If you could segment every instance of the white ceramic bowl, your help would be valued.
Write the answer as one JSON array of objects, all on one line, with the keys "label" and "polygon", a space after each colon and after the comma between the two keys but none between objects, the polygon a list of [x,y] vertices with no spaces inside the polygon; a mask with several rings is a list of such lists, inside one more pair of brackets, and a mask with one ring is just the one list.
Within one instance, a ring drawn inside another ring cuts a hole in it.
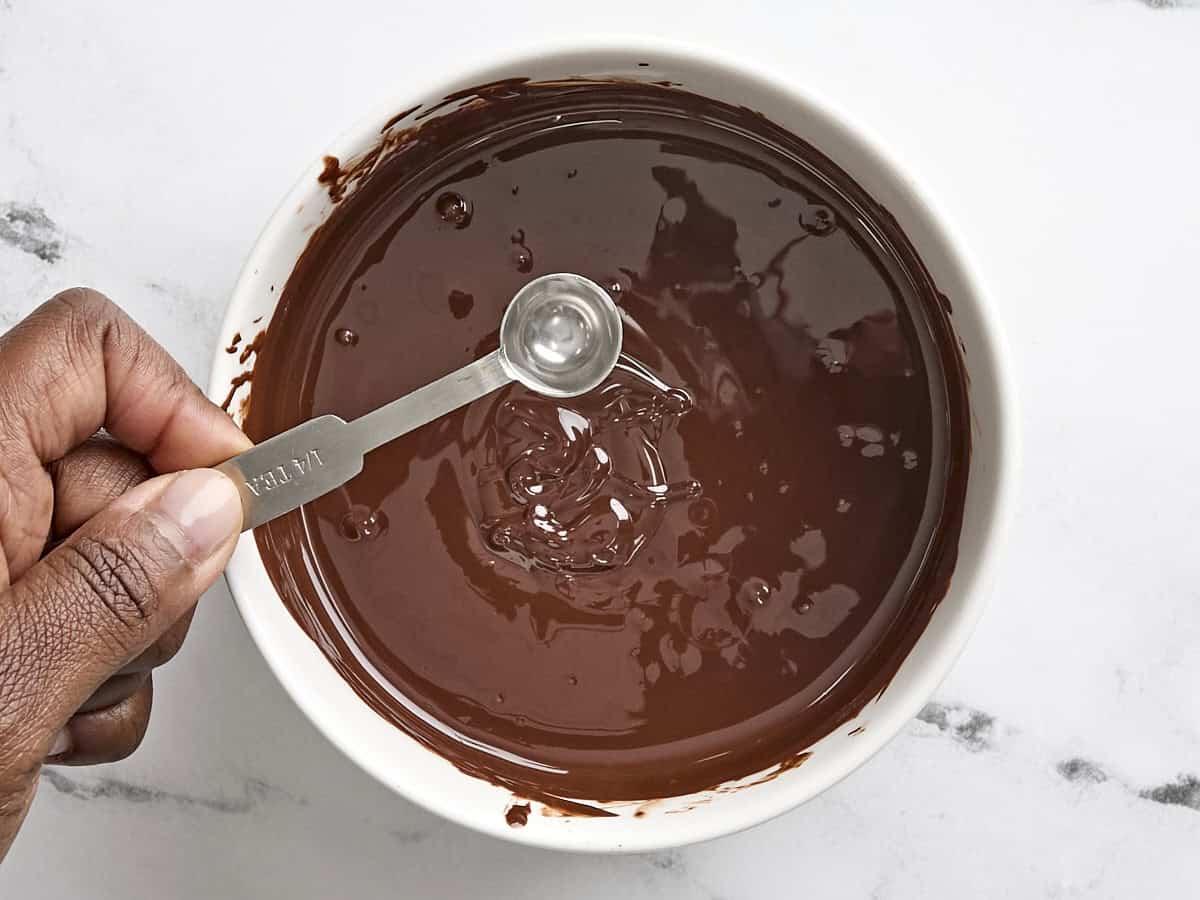
[{"label": "white ceramic bowl", "polygon": [[[744,829],[797,806],[841,779],[873,755],[922,708],[961,651],[983,607],[986,578],[1009,503],[1016,459],[1015,418],[998,327],[962,249],[941,216],[877,142],[847,116],[812,97],[800,84],[785,84],[710,52],[653,42],[617,40],[513,57],[444,79],[433,77],[423,91],[405,91],[322,150],[344,161],[368,150],[378,142],[381,127],[398,111],[435,103],[453,92],[508,77],[551,79],[579,75],[674,81],[695,93],[756,110],[822,150],[893,214],[953,307],[953,324],[963,348],[970,384],[972,444],[968,492],[957,566],[948,595],[886,692],[851,721],[818,743],[810,761],[763,783],[643,804],[643,815],[633,817],[638,804],[614,805],[615,818],[543,817],[536,802],[525,828],[507,827],[504,814],[514,798],[508,791],[466,775],[372,711],[342,679],[277,598],[252,535],[243,535],[226,574],[239,610],[267,662],[297,704],[335,745],[383,784],[448,819],[489,834],[527,844],[580,851],[640,851],[695,842]],[[240,370],[236,357],[221,350],[235,332],[250,336],[269,322],[279,294],[313,229],[329,215],[332,204],[317,178],[322,166],[317,160],[285,197],[254,247],[229,303],[213,365],[210,395],[219,402]]]}]

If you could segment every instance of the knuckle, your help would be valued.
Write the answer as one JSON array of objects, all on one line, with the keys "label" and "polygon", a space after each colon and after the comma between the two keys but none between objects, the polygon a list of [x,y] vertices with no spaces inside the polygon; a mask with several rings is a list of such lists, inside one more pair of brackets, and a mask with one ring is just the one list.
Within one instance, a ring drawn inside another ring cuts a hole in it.
[{"label": "knuckle", "polygon": [[62,336],[60,344],[69,364],[75,366],[92,355],[97,348],[97,337],[103,338],[117,314],[117,308],[107,297],[92,289],[81,287],[74,287],[57,294],[44,305],[43,311]]},{"label": "knuckle", "polygon": [[76,286],[61,291],[49,300],[46,305],[49,309],[59,312],[69,321],[79,318],[95,322],[109,317],[116,306],[104,295],[93,289],[81,286]]},{"label": "knuckle", "polygon": [[153,574],[139,553],[123,542],[102,536],[85,536],[60,546],[57,552],[63,565],[85,586],[88,593],[102,604],[123,625],[133,628],[140,626],[155,614],[160,604],[160,594]]},{"label": "knuckle", "polygon": [[92,289],[77,287],[62,291],[46,302],[28,321],[36,324],[38,340],[47,348],[52,348],[53,356],[43,364],[52,369],[45,374],[53,384],[66,384],[92,369],[98,354],[99,343],[112,317],[112,303]]},{"label": "knuckle", "polygon": [[98,356],[108,356],[113,353],[129,352],[130,345],[136,347],[138,342],[128,340],[132,322],[118,305],[102,293],[86,287],[73,287],[56,295],[42,308],[63,335],[60,341],[69,368],[83,370],[91,360]]}]

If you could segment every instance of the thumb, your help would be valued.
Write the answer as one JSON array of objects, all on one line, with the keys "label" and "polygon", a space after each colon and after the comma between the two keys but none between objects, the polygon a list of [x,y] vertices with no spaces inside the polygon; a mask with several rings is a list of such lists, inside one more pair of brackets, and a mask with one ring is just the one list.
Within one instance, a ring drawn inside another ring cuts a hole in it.
[{"label": "thumb", "polygon": [[4,696],[0,698],[0,754],[30,755],[27,763],[34,767],[48,753],[50,741],[82,703],[111,675],[147,648],[189,609],[218,576],[231,555],[243,520],[238,490],[229,479],[214,470],[198,469],[150,479],[118,498],[27,571],[0,601],[0,658],[5,659]]}]

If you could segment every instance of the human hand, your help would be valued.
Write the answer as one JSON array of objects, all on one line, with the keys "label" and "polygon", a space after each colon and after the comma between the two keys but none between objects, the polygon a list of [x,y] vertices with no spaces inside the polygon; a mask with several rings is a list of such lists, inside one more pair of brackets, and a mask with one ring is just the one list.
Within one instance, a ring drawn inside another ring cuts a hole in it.
[{"label": "human hand", "polygon": [[77,289],[58,295],[0,338],[0,656],[0,860],[6,854],[34,796],[42,763],[85,764],[120,760],[138,747],[147,727],[152,695],[151,670],[171,658],[183,642],[197,598],[218,576],[231,555],[242,520],[237,490],[225,476],[205,468],[248,448],[251,443],[222,411],[208,401],[171,357],[110,301],[93,291]]}]

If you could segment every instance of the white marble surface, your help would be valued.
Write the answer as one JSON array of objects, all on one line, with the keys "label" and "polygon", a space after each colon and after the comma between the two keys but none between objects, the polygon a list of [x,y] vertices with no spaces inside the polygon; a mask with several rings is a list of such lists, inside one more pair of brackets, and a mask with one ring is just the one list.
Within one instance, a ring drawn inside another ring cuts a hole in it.
[{"label": "white marble surface", "polygon": [[[440,3],[423,10],[375,0],[322,4],[280,0],[0,0],[0,322],[5,328],[59,288],[90,283],[119,300],[204,383],[224,299],[256,232],[296,173],[371,102],[472,50],[626,27],[719,46],[752,57],[812,86],[871,125],[941,202],[974,252],[1010,334],[1026,441],[1018,513],[988,614],[936,703],[866,767],[809,805],[750,832],[679,852],[603,860],[520,849],[455,828],[379,789],[316,734],[271,678],[220,585],[205,598],[183,654],[158,677],[155,717],[143,749],[124,764],[45,776],[35,808],[0,874],[0,896],[37,898],[390,897],[762,898],[1195,897],[1200,893],[1200,408],[1196,370],[1200,329],[1200,7],[1119,0],[885,2],[733,4],[705,2]],[[16,220],[33,210],[47,217],[40,231]]]}]

